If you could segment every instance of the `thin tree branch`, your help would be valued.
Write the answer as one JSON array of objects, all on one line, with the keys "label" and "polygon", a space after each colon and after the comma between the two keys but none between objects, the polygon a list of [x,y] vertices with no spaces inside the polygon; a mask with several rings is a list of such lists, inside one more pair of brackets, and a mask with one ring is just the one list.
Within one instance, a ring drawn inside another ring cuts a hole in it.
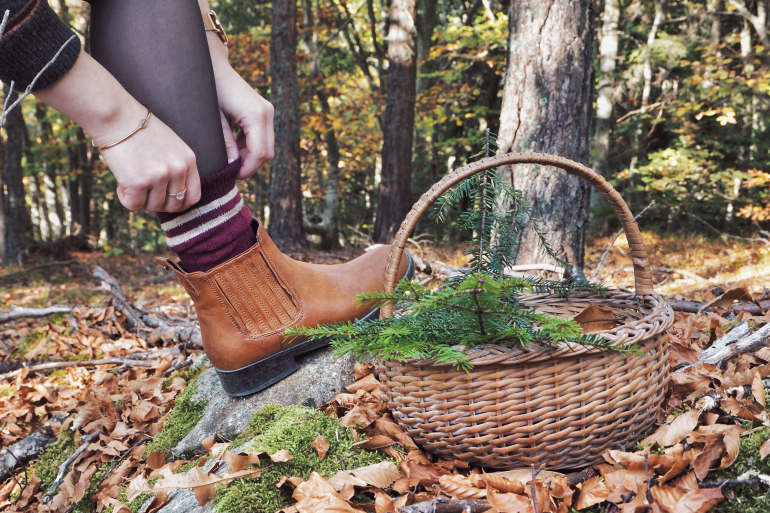
[{"label": "thin tree branch", "polygon": [[700,217],[693,213],[688,213],[688,216],[692,217],[698,220],[714,232],[721,236],[751,242],[761,242],[767,245],[770,245],[770,239],[760,237],[754,238],[748,238],[729,234],[721,232],[716,228]]},{"label": "thin tree branch", "polygon": [[[594,279],[605,264],[608,256],[609,252],[620,235],[625,231],[622,227],[621,230],[617,232],[608,246],[606,246],[602,254],[599,262],[596,268],[589,279],[589,281]],[[648,209],[655,205],[656,201],[652,200],[647,207],[644,208],[639,214],[635,216],[634,221],[638,220]]]},{"label": "thin tree branch", "polygon": [[66,47],[71,41],[77,38],[77,35],[72,35],[59,49],[53,57],[37,74],[25,90],[15,102],[9,106],[6,105],[13,91],[14,81],[11,82],[8,96],[6,97],[6,101],[0,114],[0,126],[4,125],[5,118],[9,112],[28,96],[30,95],[37,81],[48,68],[55,63],[55,62]]},{"label": "thin tree branch", "polygon": [[63,481],[69,467],[87,448],[89,444],[101,434],[101,429],[89,435],[85,436],[81,438],[81,444],[72,456],[63,463],[60,466],[55,480],[49,489],[42,501],[44,503],[50,502],[53,494]]},{"label": "thin tree branch", "polygon": [[74,308],[73,306],[59,305],[54,305],[42,308],[21,307],[16,305],[11,305],[9,311],[5,312],[0,312],[0,324],[24,318],[38,318],[58,314],[66,314],[71,313]]}]

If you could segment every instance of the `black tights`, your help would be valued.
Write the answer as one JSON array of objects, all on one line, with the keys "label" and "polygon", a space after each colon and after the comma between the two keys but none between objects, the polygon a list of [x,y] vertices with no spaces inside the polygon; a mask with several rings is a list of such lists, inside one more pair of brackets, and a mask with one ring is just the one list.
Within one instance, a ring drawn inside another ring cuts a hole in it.
[{"label": "black tights", "polygon": [[152,112],[172,129],[195,153],[200,177],[212,175],[227,165],[227,156],[218,105],[216,87],[208,45],[200,10],[196,0],[91,0],[91,52],[94,58],[116,77],[126,90],[140,102],[149,106]]}]

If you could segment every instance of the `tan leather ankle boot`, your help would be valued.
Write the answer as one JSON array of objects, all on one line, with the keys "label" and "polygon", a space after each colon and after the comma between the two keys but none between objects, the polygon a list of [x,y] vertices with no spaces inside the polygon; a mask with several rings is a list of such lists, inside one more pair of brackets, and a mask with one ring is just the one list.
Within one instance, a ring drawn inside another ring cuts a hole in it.
[{"label": "tan leather ankle boot", "polygon": [[[251,249],[208,271],[187,273],[178,265],[166,258],[157,261],[167,269],[172,269],[194,303],[197,310],[205,352],[218,374],[224,389],[230,396],[241,396],[258,392],[297,370],[295,357],[329,344],[325,339],[288,343],[282,334],[286,328],[379,317],[379,310],[372,311],[358,304],[355,299],[359,293],[383,290],[383,275],[390,248],[383,246],[344,264],[320,265],[297,261],[281,253],[261,225],[255,221],[258,241]],[[410,257],[402,261],[400,276],[413,275],[413,261]]]}]

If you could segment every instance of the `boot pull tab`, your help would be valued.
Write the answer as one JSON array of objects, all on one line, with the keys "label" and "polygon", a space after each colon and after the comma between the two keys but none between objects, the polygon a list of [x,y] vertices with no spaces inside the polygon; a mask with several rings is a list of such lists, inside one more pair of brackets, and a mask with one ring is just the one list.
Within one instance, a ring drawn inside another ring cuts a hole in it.
[{"label": "boot pull tab", "polygon": [[161,266],[166,270],[173,270],[181,273],[185,273],[178,265],[169,259],[164,257],[156,257],[156,263]]},{"label": "boot pull tab", "polygon": [[167,270],[173,270],[183,287],[191,297],[196,299],[201,296],[197,290],[186,275],[187,273],[176,263],[164,257],[159,257],[155,259],[157,263]]}]

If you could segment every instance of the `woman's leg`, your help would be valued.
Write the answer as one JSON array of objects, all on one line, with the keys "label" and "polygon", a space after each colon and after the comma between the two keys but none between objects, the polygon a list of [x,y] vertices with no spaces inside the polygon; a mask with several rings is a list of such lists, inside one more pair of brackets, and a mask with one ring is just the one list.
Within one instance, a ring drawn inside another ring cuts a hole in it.
[{"label": "woman's leg", "polygon": [[145,104],[194,150],[201,177],[212,175],[228,164],[217,99],[216,87],[207,40],[199,8],[196,0],[166,0],[149,2],[145,0],[92,0],[91,27],[91,53],[136,99]]},{"label": "woman's leg", "polygon": [[91,54],[139,101],[149,106],[152,112],[172,129],[195,153],[201,181],[201,201],[186,212],[157,214],[168,245],[178,256],[184,269],[188,271],[206,271],[246,251],[254,245],[256,237],[251,225],[251,215],[235,186],[240,166],[239,160],[228,164],[215,80],[205,31],[199,6],[195,0],[91,0]]}]

